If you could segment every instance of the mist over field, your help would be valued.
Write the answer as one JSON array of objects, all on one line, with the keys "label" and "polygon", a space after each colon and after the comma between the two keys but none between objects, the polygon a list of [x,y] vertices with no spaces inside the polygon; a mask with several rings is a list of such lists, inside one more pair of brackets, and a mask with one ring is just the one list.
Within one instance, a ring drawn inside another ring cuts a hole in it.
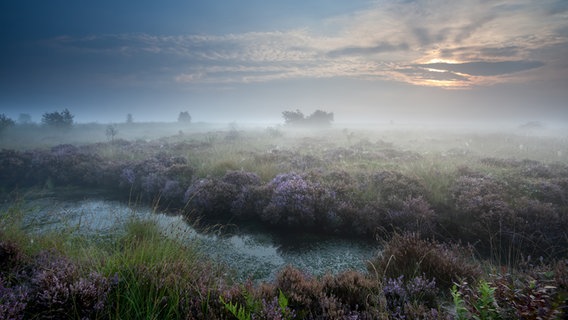
[{"label": "mist over field", "polygon": [[0,1],[0,269],[0,319],[567,319],[568,311],[568,4],[567,0],[431,1],[395,0],[225,1]]}]

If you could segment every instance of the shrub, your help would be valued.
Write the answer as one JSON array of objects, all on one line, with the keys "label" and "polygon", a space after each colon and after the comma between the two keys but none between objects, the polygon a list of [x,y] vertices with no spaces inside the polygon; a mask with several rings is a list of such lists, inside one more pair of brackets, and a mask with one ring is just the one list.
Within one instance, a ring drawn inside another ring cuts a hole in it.
[{"label": "shrub", "polygon": [[514,247],[524,255],[537,255],[554,258],[560,255],[565,255],[568,242],[566,238],[566,231],[568,228],[568,217],[562,214],[563,210],[550,203],[542,202],[538,200],[522,197],[516,201],[514,205],[516,216],[519,222],[516,226],[516,234],[512,235],[512,240]]},{"label": "shrub", "polygon": [[551,203],[562,206],[567,204],[566,200],[566,191],[558,184],[553,181],[549,180],[542,180],[536,182],[529,186],[532,192],[531,196],[541,201]]},{"label": "shrub", "polygon": [[72,128],[74,115],[72,115],[68,109],[64,109],[63,111],[59,112],[45,113],[42,117],[42,124],[51,127],[61,129],[68,129]]},{"label": "shrub", "polygon": [[[3,273],[11,273],[14,269],[18,269],[23,267],[25,260],[25,255],[22,250],[22,249],[16,242],[9,240],[0,240],[0,275]],[[0,237],[3,235],[0,231]]]},{"label": "shrub", "polygon": [[32,164],[34,156],[31,152],[21,152],[4,149],[0,151],[0,166],[3,170],[0,170],[0,186],[12,189],[16,187],[25,187],[37,184],[38,178],[32,171]]},{"label": "shrub", "polygon": [[322,291],[325,295],[336,298],[338,302],[348,307],[348,310],[365,310],[366,308],[364,303],[370,295],[376,294],[376,283],[370,278],[359,272],[348,270],[336,275],[325,275],[321,281],[322,283]]},{"label": "shrub", "polygon": [[333,212],[335,205],[335,194],[319,184],[306,179],[303,176],[293,173],[278,175],[269,183],[267,187],[272,190],[270,201],[261,214],[261,218],[265,221],[275,225],[313,227],[316,223],[320,222],[325,225],[328,221]]},{"label": "shrub", "polygon": [[385,226],[392,226],[396,232],[412,232],[417,233],[425,237],[433,236],[435,234],[436,220],[436,216],[429,203],[422,197],[418,197],[416,198],[408,198],[403,200],[399,209],[392,209],[388,210],[385,216],[385,220],[382,225]]},{"label": "shrub", "polygon": [[426,279],[435,279],[436,283],[442,288],[449,289],[453,283],[464,279],[469,280],[474,280],[478,278],[481,272],[478,266],[470,261],[468,257],[464,255],[464,248],[454,245],[443,244],[432,240],[427,240],[421,239],[416,233],[405,233],[403,234],[395,234],[389,241],[385,243],[381,255],[374,259],[370,262],[369,271],[378,277],[397,278],[402,275],[407,279],[413,279],[416,277],[421,276]]},{"label": "shrub", "polygon": [[378,200],[389,208],[399,208],[404,200],[411,198],[415,198],[422,197],[426,194],[426,190],[420,181],[406,176],[398,172],[390,171],[383,171],[373,174],[370,182],[373,189],[377,190],[378,194]]},{"label": "shrub", "polygon": [[222,179],[225,182],[234,185],[239,189],[253,185],[260,185],[261,181],[259,176],[255,173],[248,172],[242,171],[228,171]]},{"label": "shrub", "polygon": [[[409,316],[413,319],[412,314],[415,314],[417,310],[413,310],[410,306],[422,306],[436,311],[437,303],[436,303],[438,291],[435,280],[427,280],[420,276],[414,278],[406,282],[402,274],[401,276],[395,279],[385,279],[383,282],[382,292],[386,301],[386,308],[393,318],[404,318]],[[426,313],[424,309],[422,313]]]},{"label": "shrub", "polygon": [[57,318],[90,318],[102,313],[105,309],[109,293],[112,287],[112,282],[107,278],[95,272],[83,277],[78,266],[63,257],[53,255],[53,253],[44,252],[37,258],[34,275],[31,280],[30,298],[26,311],[29,315]]},{"label": "shrub", "polygon": [[30,299],[29,294],[27,288],[19,286],[20,287],[6,287],[5,280],[0,273],[0,319],[13,319],[15,320],[24,319],[25,311],[27,306]]},{"label": "shrub", "polygon": [[196,213],[212,218],[217,218],[226,216],[230,213],[232,204],[238,193],[237,189],[234,185],[218,179],[203,179],[196,182],[191,186],[188,189],[185,194],[185,202],[188,203],[189,208],[195,210]]},{"label": "shrub", "polygon": [[287,266],[278,273],[275,282],[275,286],[284,292],[288,298],[290,307],[295,310],[297,314],[300,318],[318,309],[318,304],[319,294],[322,289],[322,285],[314,278],[291,266]]},{"label": "shrub", "polygon": [[481,251],[491,254],[498,259],[504,258],[512,243],[512,238],[516,233],[516,228],[521,222],[515,214],[508,200],[509,195],[505,184],[487,176],[473,176],[469,175],[457,178],[452,188],[452,197],[454,202],[455,214],[453,218],[460,222],[455,229],[456,235],[473,243],[479,243]]}]

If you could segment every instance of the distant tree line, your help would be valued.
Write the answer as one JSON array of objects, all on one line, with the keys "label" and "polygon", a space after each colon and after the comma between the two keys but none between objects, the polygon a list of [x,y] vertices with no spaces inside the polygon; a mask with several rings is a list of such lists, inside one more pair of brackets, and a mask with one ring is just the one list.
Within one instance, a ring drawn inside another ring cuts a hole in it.
[{"label": "distant tree line", "polygon": [[[41,122],[45,127],[49,127],[59,129],[69,129],[73,126],[74,120],[73,122],[74,116],[68,109],[64,109],[63,111],[59,112],[49,112],[43,114]],[[16,125],[15,121],[2,113],[0,116],[0,134],[8,128]],[[18,124],[23,125],[32,125],[31,117],[29,114],[21,113],[18,119]]]},{"label": "distant tree line", "polygon": [[319,109],[314,112],[308,116],[304,116],[304,114],[298,109],[295,111],[284,111],[282,114],[286,125],[297,126],[330,126],[334,119],[334,115],[333,112],[327,112]]}]

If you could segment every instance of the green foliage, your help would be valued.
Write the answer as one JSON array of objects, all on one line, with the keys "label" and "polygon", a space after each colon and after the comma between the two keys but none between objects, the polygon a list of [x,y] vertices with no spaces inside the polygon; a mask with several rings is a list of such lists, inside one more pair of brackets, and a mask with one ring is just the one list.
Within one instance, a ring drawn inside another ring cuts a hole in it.
[{"label": "green foliage", "polygon": [[[226,310],[230,312],[237,320],[249,320],[258,317],[263,318],[268,316],[275,317],[278,319],[294,319],[294,314],[289,308],[289,304],[288,299],[281,289],[278,290],[277,305],[278,310],[273,310],[271,305],[267,305],[266,302],[263,303],[257,299],[243,287],[243,296],[245,301],[243,305],[237,302],[227,301],[222,296],[218,296],[220,301]],[[267,308],[271,310],[262,310]],[[271,312],[278,312],[275,314]]]},{"label": "green foliage", "polygon": [[[566,249],[568,171],[565,140],[514,136],[437,136],[437,140],[403,132],[385,132],[372,136],[360,131],[346,138],[332,130],[325,130],[329,136],[315,135],[306,136],[301,130],[271,135],[267,129],[253,133],[238,131],[238,140],[222,139],[233,136],[233,129],[150,141],[143,135],[139,141],[116,140],[114,153],[104,153],[110,144],[101,143],[73,148],[68,145],[51,149],[52,140],[34,150],[19,151],[7,150],[0,152],[0,182],[15,181],[14,186],[36,179],[42,188],[49,180],[55,187],[75,183],[88,176],[105,181],[103,185],[117,187],[116,178],[131,169],[135,183],[150,182],[149,177],[162,178],[156,188],[164,200],[168,185],[178,186],[182,195],[192,183],[204,179],[222,181],[228,170],[258,174],[260,182],[231,190],[214,183],[210,189],[214,205],[223,204],[232,211],[238,204],[247,212],[271,194],[264,187],[278,174],[295,172],[312,185],[336,197],[326,218],[333,217],[333,230],[316,223],[317,231],[356,235],[375,233],[378,227],[387,231],[383,255],[373,260],[373,270],[367,273],[354,271],[317,278],[292,268],[281,270],[274,282],[242,289],[241,284],[230,284],[192,248],[166,238],[153,223],[136,221],[128,225],[123,236],[104,243],[73,235],[67,230],[40,235],[29,234],[20,229],[22,212],[5,212],[0,219],[0,261],[3,285],[10,290],[17,288],[18,273],[10,270],[31,270],[30,260],[47,248],[64,254],[84,272],[95,271],[107,278],[117,276],[118,282],[111,293],[112,301],[103,318],[206,318],[214,319],[265,317],[271,319],[291,318],[296,314],[301,318],[394,318],[403,314],[408,318],[435,319],[432,309],[439,312],[439,318],[446,317],[445,302],[453,303],[457,319],[561,318],[568,303]],[[481,270],[492,269],[471,260],[473,251],[484,259],[490,256],[482,248],[490,247],[504,252],[513,244],[519,247],[503,275],[492,271],[481,276]],[[420,276],[426,281],[434,280],[446,293],[453,282],[464,281],[471,283],[450,287],[451,296],[437,294],[434,300],[411,292],[410,283]],[[529,250],[533,257],[543,255],[535,268],[513,262]],[[404,294],[391,309],[385,298],[387,292],[392,295],[398,287]],[[120,134],[132,134],[131,130],[145,131],[143,124],[123,125]],[[105,126],[95,126],[82,134],[101,137]],[[48,129],[30,126],[25,128],[37,137]],[[520,153],[519,143],[532,152]],[[456,243],[474,243],[474,249]],[[239,215],[233,214],[230,221],[238,221]],[[367,228],[368,233],[358,233],[359,228]],[[20,126],[5,133],[12,135]],[[469,143],[464,151],[463,140]]]},{"label": "green foliage", "polygon": [[279,289],[278,301],[278,305],[279,305],[282,318],[283,319],[293,319],[294,315],[292,311],[289,307],[289,303],[288,299],[284,293]]},{"label": "green foliage", "polygon": [[470,287],[467,282],[462,283],[459,287],[455,284],[451,289],[451,294],[453,299],[453,303],[458,319],[494,320],[502,318],[499,307],[495,298],[495,294],[496,288],[492,287],[487,280],[480,280],[475,288]]},{"label": "green foliage", "polygon": [[479,297],[477,301],[474,305],[476,312],[473,319],[481,320],[500,319],[494,295],[495,291],[495,288],[491,287],[487,281],[481,280],[478,285]]},{"label": "green foliage", "polygon": [[456,284],[454,284],[451,289],[451,295],[453,300],[453,304],[456,312],[457,320],[467,320],[468,318],[468,311],[465,305],[462,295],[458,290]]},{"label": "green foliage", "polygon": [[221,295],[219,298],[222,303],[227,310],[236,318],[239,320],[250,320],[251,318],[251,312],[246,310],[245,306],[241,305],[237,303],[232,303],[231,301],[227,302],[226,303]]}]

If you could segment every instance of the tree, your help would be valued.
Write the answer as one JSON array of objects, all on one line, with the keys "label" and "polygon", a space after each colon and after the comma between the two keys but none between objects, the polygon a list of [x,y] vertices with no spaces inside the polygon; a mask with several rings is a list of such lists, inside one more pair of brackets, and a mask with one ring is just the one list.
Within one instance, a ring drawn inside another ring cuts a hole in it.
[{"label": "tree", "polygon": [[314,126],[330,126],[334,119],[334,113],[330,112],[323,111],[318,109],[313,113],[306,118],[300,110],[292,111],[284,111],[282,114],[286,125],[300,125],[307,126],[305,125]]},{"label": "tree", "polygon": [[131,124],[135,121],[133,121],[133,117],[132,114],[128,113],[127,116],[126,122],[127,124]]},{"label": "tree", "polygon": [[106,135],[108,139],[112,142],[113,142],[115,137],[118,133],[118,130],[116,126],[114,125],[108,125],[106,129]]},{"label": "tree", "polygon": [[317,110],[313,113],[306,119],[308,123],[312,125],[323,126],[329,126],[334,119],[334,114],[331,112],[326,112],[321,110]]},{"label": "tree", "polygon": [[6,129],[15,125],[15,123],[12,119],[8,117],[4,114],[0,114],[0,133],[1,133]]},{"label": "tree", "polygon": [[192,118],[188,112],[186,111],[182,111],[184,112],[180,112],[178,118],[178,122],[183,123],[190,123],[192,119]]},{"label": "tree", "polygon": [[42,119],[42,123],[47,126],[60,129],[68,129],[72,128],[74,115],[72,115],[68,109],[64,109],[61,113],[56,111],[51,113],[47,113],[43,114]]},{"label": "tree", "polygon": [[295,111],[284,111],[282,114],[283,117],[286,125],[294,125],[301,124],[305,119],[303,113],[298,109]]}]

